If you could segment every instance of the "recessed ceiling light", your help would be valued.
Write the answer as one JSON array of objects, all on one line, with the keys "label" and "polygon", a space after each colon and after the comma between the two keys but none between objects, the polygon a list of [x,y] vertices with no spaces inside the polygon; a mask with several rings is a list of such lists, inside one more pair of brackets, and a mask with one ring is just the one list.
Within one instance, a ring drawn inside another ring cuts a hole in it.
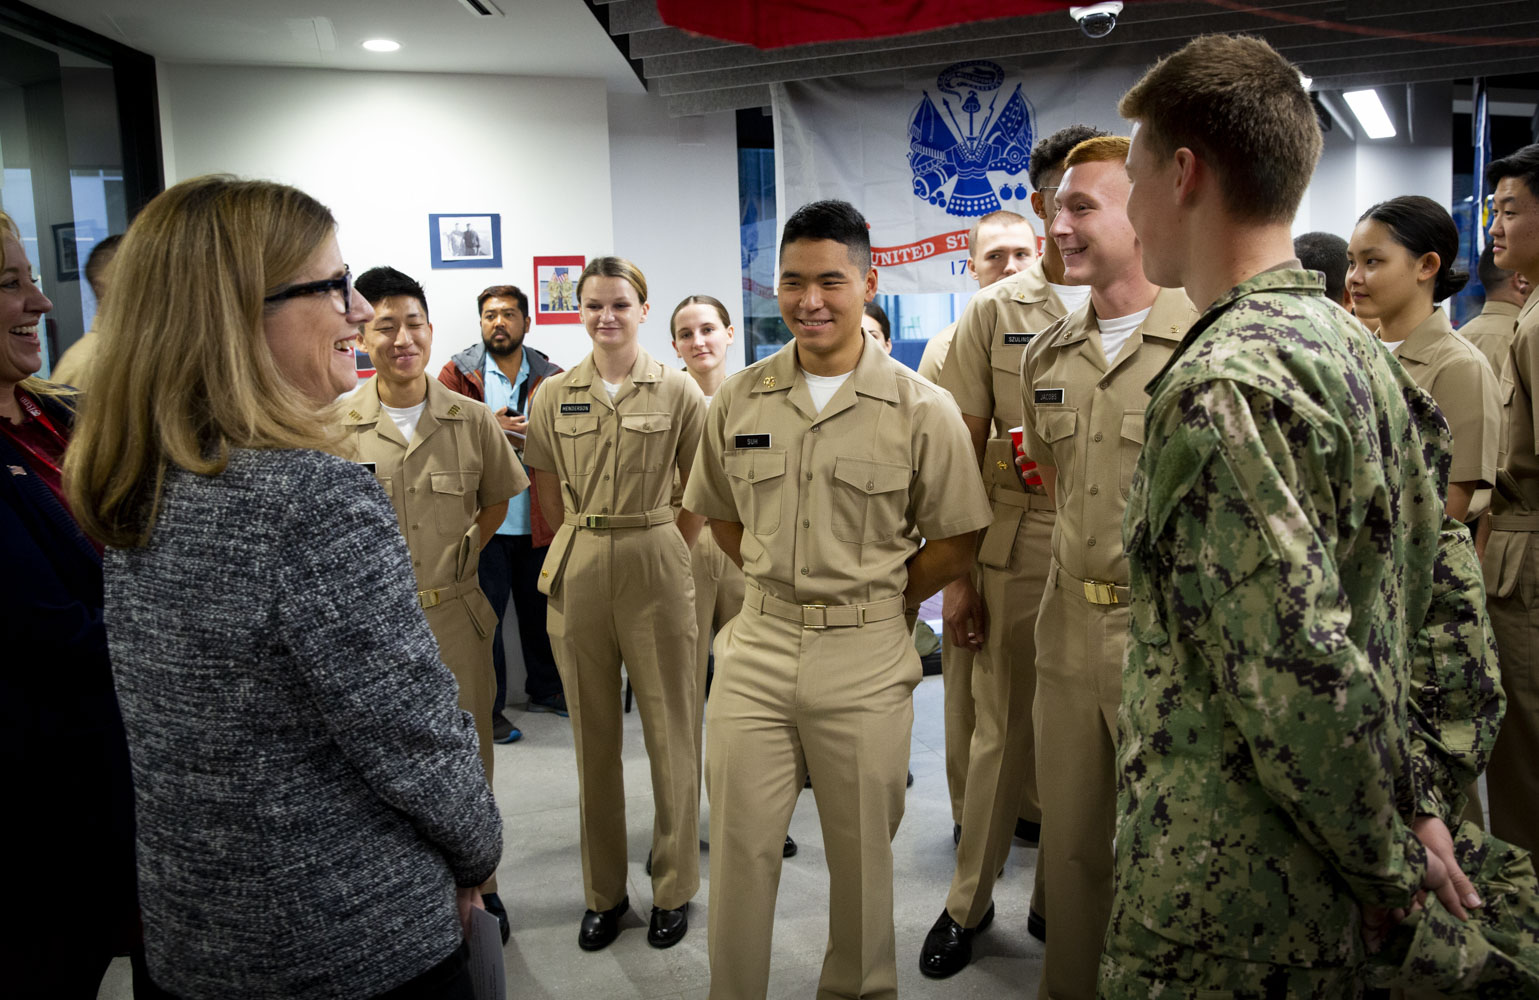
[{"label": "recessed ceiling light", "polygon": [[1344,92],[1343,96],[1369,138],[1378,139],[1395,137],[1396,131],[1376,91],[1371,89]]},{"label": "recessed ceiling light", "polygon": [[400,43],[387,39],[371,39],[363,42],[362,47],[369,51],[381,53],[388,53],[398,51],[401,47]]}]

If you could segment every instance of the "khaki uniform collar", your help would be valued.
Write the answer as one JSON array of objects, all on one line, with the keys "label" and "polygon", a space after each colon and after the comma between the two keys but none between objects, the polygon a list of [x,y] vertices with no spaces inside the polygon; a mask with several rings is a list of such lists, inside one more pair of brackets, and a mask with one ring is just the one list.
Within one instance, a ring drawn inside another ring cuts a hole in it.
[{"label": "khaki uniform collar", "polygon": [[865,337],[861,354],[846,384],[820,414],[815,411],[798,363],[794,338],[772,356],[758,371],[749,391],[752,396],[787,391],[789,401],[810,420],[819,421],[826,419],[854,405],[844,390],[894,403],[899,401],[897,363],[876,344],[874,338]]},{"label": "khaki uniform collar", "polygon": [[[1523,307],[1513,303],[1497,300],[1487,300],[1480,315],[1493,315],[1508,318],[1516,318],[1520,313]],[[1531,295],[1528,301],[1534,301]]]},{"label": "khaki uniform collar", "polygon": [[1061,314],[1063,304],[1058,299],[1046,277],[1041,256],[1038,256],[1027,268],[999,282],[1002,294],[1013,301],[1025,304],[1041,303],[1050,300],[1057,302]]},{"label": "khaki uniform collar", "polygon": [[634,385],[660,382],[662,375],[662,365],[654,360],[644,349],[638,347],[637,355],[630,372],[621,382],[621,388],[612,403],[603,385],[603,379],[599,376],[591,352],[567,373],[566,386],[573,388],[588,387],[590,396],[607,408],[613,409],[615,405],[635,391]]},{"label": "khaki uniform collar", "polygon": [[[1149,337],[1178,343],[1193,319],[1194,309],[1182,289],[1161,288],[1151,306],[1148,314],[1119,354],[1119,358],[1130,356],[1137,345]],[[1099,331],[1092,301],[1088,301],[1064,319],[1062,328],[1052,341],[1052,346],[1066,346],[1088,339],[1090,333]]]},{"label": "khaki uniform collar", "polygon": [[1519,312],[1519,322],[1521,323],[1539,307],[1539,294],[1531,293],[1525,304]]},{"label": "khaki uniform collar", "polygon": [[1402,360],[1428,364],[1433,356],[1436,345],[1445,337],[1453,332],[1450,321],[1445,311],[1436,307],[1430,316],[1411,330],[1393,354]]}]

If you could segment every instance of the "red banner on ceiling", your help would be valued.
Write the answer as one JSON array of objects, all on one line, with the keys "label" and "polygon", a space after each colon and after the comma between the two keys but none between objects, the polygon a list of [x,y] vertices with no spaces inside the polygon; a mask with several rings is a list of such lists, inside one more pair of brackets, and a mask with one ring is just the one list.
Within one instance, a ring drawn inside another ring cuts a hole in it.
[{"label": "red banner on ceiling", "polygon": [[764,49],[803,44],[894,36],[920,32],[959,24],[1046,13],[1066,9],[1072,4],[1058,0],[875,0],[853,3],[848,0],[658,0],[658,10],[665,24],[695,33]]}]

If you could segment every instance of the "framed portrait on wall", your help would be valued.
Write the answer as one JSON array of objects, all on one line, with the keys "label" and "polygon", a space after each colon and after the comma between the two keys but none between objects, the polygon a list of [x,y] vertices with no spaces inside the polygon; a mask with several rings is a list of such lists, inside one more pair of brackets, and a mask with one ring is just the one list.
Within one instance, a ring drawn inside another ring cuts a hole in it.
[{"label": "framed portrait on wall", "polygon": [[575,324],[580,322],[576,298],[576,285],[586,262],[582,255],[569,256],[537,256],[533,258],[536,307],[534,316],[536,324]]},{"label": "framed portrait on wall", "polygon": [[79,249],[76,242],[76,222],[52,225],[52,232],[56,261],[56,276],[59,281],[73,281],[79,279],[80,264],[79,259]]},{"label": "framed portrait on wall", "polygon": [[481,268],[498,268],[502,266],[502,247],[500,231],[500,215],[495,213],[429,214],[429,232],[432,269]]}]

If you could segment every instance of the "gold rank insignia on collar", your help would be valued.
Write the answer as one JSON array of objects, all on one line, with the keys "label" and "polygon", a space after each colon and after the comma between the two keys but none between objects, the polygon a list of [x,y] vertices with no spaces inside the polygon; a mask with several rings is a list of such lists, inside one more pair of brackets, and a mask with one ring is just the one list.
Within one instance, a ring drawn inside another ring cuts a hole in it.
[{"label": "gold rank insignia on collar", "polygon": [[772,375],[768,375],[763,378],[763,385],[767,388],[774,388],[776,384],[776,378]]},{"label": "gold rank insignia on collar", "polygon": [[459,413],[461,408],[459,404],[454,404],[447,412],[447,416],[453,417]]},{"label": "gold rank insignia on collar", "polygon": [[361,420],[362,418],[361,414],[355,409],[348,411],[348,416],[352,419],[357,420]]}]

